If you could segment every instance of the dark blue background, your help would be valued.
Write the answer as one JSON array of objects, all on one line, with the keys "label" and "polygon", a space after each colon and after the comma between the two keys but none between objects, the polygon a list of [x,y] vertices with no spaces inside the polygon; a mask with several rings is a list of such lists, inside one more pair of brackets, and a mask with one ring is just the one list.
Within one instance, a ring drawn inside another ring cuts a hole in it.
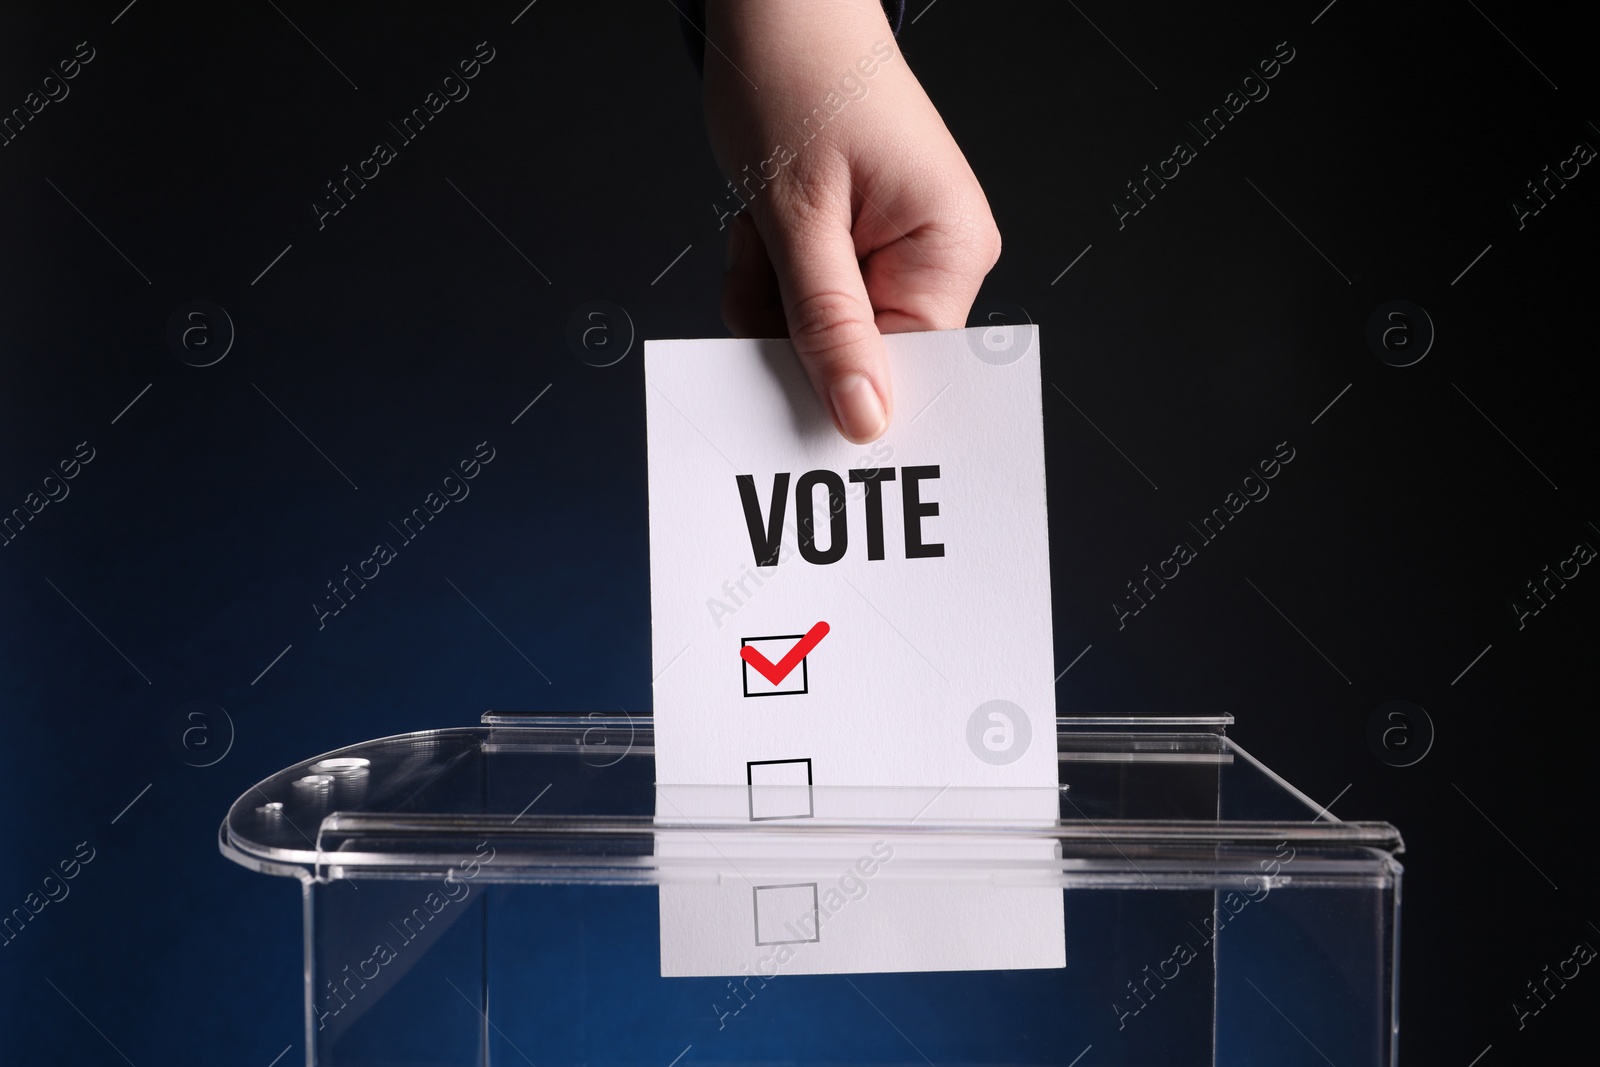
[{"label": "dark blue background", "polygon": [[[219,857],[214,834],[227,805],[253,782],[308,755],[377,735],[472,722],[483,708],[648,711],[651,682],[641,352],[605,369],[585,365],[564,337],[574,308],[597,297],[626,307],[640,338],[717,335],[722,246],[713,205],[723,190],[698,121],[698,82],[668,5],[543,2],[446,11],[189,6],[115,0],[7,10],[0,20],[0,109],[10,110],[84,39],[97,56],[0,156],[0,507],[9,511],[84,440],[96,457],[0,554],[0,911],[15,907],[83,840],[97,856],[0,954],[0,1040],[14,1063],[137,1063],[262,1063],[300,1038],[298,893]],[[1593,128],[1593,57],[1564,9],[1363,3],[1076,9],[947,1],[912,11],[901,45],[985,184],[1007,246],[984,295],[1021,305],[1042,326],[1057,667],[1086,652],[1058,684],[1060,712],[1233,713],[1241,742],[1305,790],[1347,818],[1387,818],[1407,833],[1402,1045],[1410,1061],[1531,1060],[1576,1039],[1597,993],[1580,977],[1519,1033],[1509,1003],[1595,929],[1586,813],[1591,776],[1595,589],[1587,570],[1520,631],[1509,600],[1595,529],[1591,385],[1596,181],[1586,169],[1520,231],[1509,201]],[[1280,440],[1297,450],[1266,501],[1249,508],[1124,630],[1109,606]],[[497,50],[471,88],[319,232],[311,201],[483,39]],[[1282,39],[1297,53],[1255,103],[1121,231],[1110,203]],[[485,439],[497,458],[347,609],[319,632],[311,604]],[[197,297],[225,306],[238,332],[229,357],[206,369],[180,363],[164,336],[173,309]],[[1423,763],[1392,769],[1367,747],[1368,715],[1396,697],[1427,707],[1439,736]],[[1421,364],[1389,367],[1365,343],[1368,314],[1395,297],[1425,306],[1439,337]],[[220,763],[196,769],[169,740],[172,717],[195,699],[226,708],[237,738]]]}]

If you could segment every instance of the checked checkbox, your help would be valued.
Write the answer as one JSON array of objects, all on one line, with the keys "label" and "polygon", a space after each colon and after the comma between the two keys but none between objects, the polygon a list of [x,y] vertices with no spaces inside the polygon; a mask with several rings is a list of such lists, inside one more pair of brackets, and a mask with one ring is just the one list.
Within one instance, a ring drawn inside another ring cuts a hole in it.
[{"label": "checked checkbox", "polygon": [[808,656],[830,629],[826,621],[819,621],[805,634],[742,638],[739,652],[742,662],[743,696],[750,697],[806,694],[809,690]]}]

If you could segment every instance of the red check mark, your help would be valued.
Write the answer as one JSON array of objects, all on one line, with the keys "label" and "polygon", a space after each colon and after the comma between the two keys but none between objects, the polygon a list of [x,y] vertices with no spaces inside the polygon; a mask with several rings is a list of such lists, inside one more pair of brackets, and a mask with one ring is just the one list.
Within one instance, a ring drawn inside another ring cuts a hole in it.
[{"label": "red check mark", "polygon": [[775,665],[751,645],[741,646],[739,653],[741,658],[774,685],[780,684],[801,662],[830,631],[829,623],[819,620]]}]

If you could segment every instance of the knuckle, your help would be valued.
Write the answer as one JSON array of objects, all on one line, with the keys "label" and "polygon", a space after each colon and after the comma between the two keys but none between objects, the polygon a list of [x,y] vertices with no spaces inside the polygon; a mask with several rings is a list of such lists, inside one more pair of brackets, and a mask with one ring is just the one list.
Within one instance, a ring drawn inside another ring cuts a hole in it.
[{"label": "knuckle", "polygon": [[962,214],[956,232],[957,240],[981,271],[986,274],[997,263],[1002,251],[1002,237],[986,204],[982,200]]},{"label": "knuckle", "polygon": [[772,200],[779,215],[789,215],[797,222],[835,218],[849,212],[850,171],[848,161],[837,152],[824,148],[803,154],[771,180]]},{"label": "knuckle", "polygon": [[1001,234],[991,218],[985,226],[980,228],[977,244],[985,274],[996,265],[1002,253],[1003,244]]},{"label": "knuckle", "polygon": [[874,328],[870,317],[864,317],[858,301],[845,293],[830,291],[810,294],[795,301],[787,315],[792,340],[798,350],[814,363],[827,367],[845,360],[869,335]]}]

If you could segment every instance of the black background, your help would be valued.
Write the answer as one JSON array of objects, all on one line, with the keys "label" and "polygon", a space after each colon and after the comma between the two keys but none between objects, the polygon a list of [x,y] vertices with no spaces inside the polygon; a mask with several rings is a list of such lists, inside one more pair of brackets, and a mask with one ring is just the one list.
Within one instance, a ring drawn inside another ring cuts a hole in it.
[{"label": "black background", "polygon": [[[0,1030],[10,1063],[264,1063],[300,1034],[298,902],[288,883],[247,873],[216,854],[217,821],[248,784],[309,755],[377,735],[472,722],[485,707],[648,711],[650,679],[643,387],[639,346],[613,367],[588,366],[565,340],[573,309],[597,297],[625,308],[639,337],[719,336],[721,181],[699,122],[699,84],[668,3],[437,7],[112,4],[11,5],[0,17],[0,108],[9,112],[85,39],[95,59],[0,154],[0,507],[10,512],[83,440],[96,458],[1,551],[0,911],[15,907],[84,839],[97,859],[0,954]],[[1006,245],[983,296],[1022,306],[1042,328],[1057,669],[1059,712],[1232,713],[1239,742],[1341,817],[1388,819],[1406,834],[1401,1048],[1408,1063],[1531,1062],[1583,1039],[1599,981],[1583,973],[1519,1031],[1510,1003],[1579,941],[1600,942],[1588,827],[1594,739],[1590,568],[1519,629],[1511,599],[1583,541],[1600,546],[1591,459],[1595,178],[1587,167],[1520,228],[1511,201],[1597,131],[1591,38],[1567,7],[1455,4],[1023,5],[913,1],[900,45],[985,185]],[[383,575],[319,632],[310,604],[485,439],[497,458]],[[496,58],[397,160],[319,231],[310,203],[484,39]],[[1111,604],[1283,440],[1296,452],[1271,489],[1120,631]],[[1295,53],[1253,104],[1121,230],[1111,204],[1282,40]],[[1394,698],[1426,708],[1438,735],[1421,763],[1391,768],[1367,744],[1368,716]],[[238,335],[225,360],[196,369],[167,344],[168,316],[194,298],[224,306]],[[1366,343],[1368,316],[1394,298],[1425,307],[1438,336],[1420,363],[1390,367]],[[226,709],[232,750],[209,767],[172,742],[171,722],[193,700]]]}]

